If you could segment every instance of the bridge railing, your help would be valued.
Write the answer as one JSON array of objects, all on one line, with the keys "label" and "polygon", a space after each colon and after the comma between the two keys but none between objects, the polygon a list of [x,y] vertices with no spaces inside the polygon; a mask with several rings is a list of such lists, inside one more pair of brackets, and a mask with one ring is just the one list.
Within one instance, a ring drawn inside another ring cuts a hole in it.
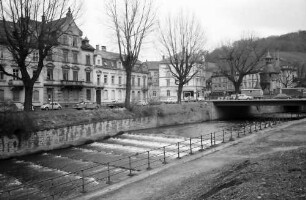
[{"label": "bridge railing", "polygon": [[[129,155],[113,161],[105,162],[100,162],[88,167],[79,169],[56,177],[53,177],[12,188],[5,190],[0,190],[0,199],[58,199],[76,196],[86,192],[95,190],[123,180],[127,177],[136,175],[144,171],[163,166],[170,162],[181,158],[190,155],[213,148],[222,144],[267,128],[271,127],[284,121],[302,118],[306,117],[305,114],[297,113],[293,114],[288,114],[279,115],[278,118],[267,117],[257,121],[244,123],[234,128],[224,129],[210,133],[206,133],[197,137],[191,137],[181,141],[150,150]],[[23,188],[28,188],[27,192],[23,192]],[[70,175],[74,175],[72,180]]]}]

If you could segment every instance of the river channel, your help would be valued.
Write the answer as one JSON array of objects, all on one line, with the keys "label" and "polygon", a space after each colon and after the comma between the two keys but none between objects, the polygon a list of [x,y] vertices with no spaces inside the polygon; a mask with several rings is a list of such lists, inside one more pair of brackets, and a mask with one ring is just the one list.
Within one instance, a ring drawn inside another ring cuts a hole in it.
[{"label": "river channel", "polygon": [[[196,151],[196,148],[208,148],[211,143],[212,133],[222,133],[223,130],[228,131],[239,130],[247,121],[210,121],[196,124],[180,125],[144,130],[128,132],[118,136],[75,147],[56,150],[25,156],[0,161],[0,199],[65,199],[74,195],[100,188],[107,187],[110,183],[114,184],[143,172],[149,169],[159,167],[177,158],[189,155]],[[222,142],[220,138],[213,142],[217,144]],[[254,122],[248,121],[249,125]],[[197,138],[192,140],[188,138]]]}]

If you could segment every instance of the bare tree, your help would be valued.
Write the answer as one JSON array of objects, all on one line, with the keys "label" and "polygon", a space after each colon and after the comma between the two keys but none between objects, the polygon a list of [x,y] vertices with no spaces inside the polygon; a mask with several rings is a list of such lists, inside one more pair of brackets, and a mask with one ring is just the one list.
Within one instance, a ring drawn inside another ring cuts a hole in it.
[{"label": "bare tree", "polygon": [[235,93],[238,94],[240,91],[240,86],[242,82],[244,77],[249,74],[254,74],[258,73],[262,66],[261,60],[266,52],[266,48],[261,45],[257,41],[257,40],[254,36],[250,35],[250,36],[245,37],[238,41],[231,43],[222,46],[217,59],[217,63],[219,67],[219,72],[224,76],[228,78],[233,84],[235,89]]},{"label": "bare tree", "polygon": [[[80,5],[75,2],[72,3],[68,0],[16,0],[0,0],[0,23],[4,31],[2,33],[0,37],[5,39],[4,45],[12,55],[12,59],[17,66],[19,71],[21,72],[21,76],[10,72],[7,67],[0,63],[0,69],[5,74],[23,82],[25,90],[25,94],[24,107],[25,111],[30,111],[32,106],[32,97],[34,84],[37,80],[44,66],[44,60],[53,47],[57,46],[59,43],[59,38],[66,33],[70,26],[74,21],[73,16],[76,16],[79,11]],[[32,74],[30,68],[35,67],[35,73]],[[37,57],[30,56],[35,52]],[[73,9],[74,15],[72,13],[70,7]]]},{"label": "bare tree", "polygon": [[163,25],[160,25],[160,41],[164,50],[163,51],[167,57],[167,61],[169,62],[168,68],[175,80],[175,84],[178,84],[177,101],[179,103],[181,103],[181,95],[183,90],[183,86],[189,82],[201,69],[204,65],[204,57],[205,53],[204,49],[205,39],[205,35],[203,30],[200,24],[196,19],[194,15],[186,15],[181,13],[176,17],[169,17]]},{"label": "bare tree", "polygon": [[126,90],[125,105],[128,109],[130,106],[131,80],[132,71],[138,61],[138,57],[142,47],[144,41],[151,32],[153,31],[155,22],[156,14],[153,4],[151,0],[112,0],[107,2],[106,9],[108,15],[111,23],[111,27],[115,34],[118,46],[120,58],[122,64],[125,69],[126,73]]},{"label": "bare tree", "polygon": [[296,70],[297,69],[291,68],[287,70],[282,70],[281,74],[279,76],[279,81],[282,86],[286,88],[291,88],[295,86],[296,85],[295,81],[297,73],[296,74]]}]

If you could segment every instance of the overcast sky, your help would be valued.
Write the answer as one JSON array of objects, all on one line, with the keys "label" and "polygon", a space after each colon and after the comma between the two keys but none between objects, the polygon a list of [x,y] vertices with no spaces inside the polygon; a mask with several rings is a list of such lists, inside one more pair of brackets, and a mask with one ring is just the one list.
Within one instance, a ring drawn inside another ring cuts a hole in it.
[{"label": "overcast sky", "polygon": [[[306,0],[154,0],[158,9],[158,17],[162,19],[166,17],[169,13],[173,13],[183,9],[195,13],[196,17],[200,20],[207,35],[207,44],[205,49],[212,50],[220,45],[221,41],[235,40],[239,39],[244,32],[251,32],[260,37],[265,37],[273,35],[279,35],[300,30],[306,30]],[[107,25],[104,7],[104,0],[86,0],[84,4],[84,13],[82,17],[78,22],[85,36],[87,36],[93,46],[97,44],[107,46],[108,50],[117,52],[117,47],[114,42],[114,38],[110,34]],[[153,38],[144,46],[140,59],[143,61],[148,60],[160,60],[161,56],[158,45]]]}]

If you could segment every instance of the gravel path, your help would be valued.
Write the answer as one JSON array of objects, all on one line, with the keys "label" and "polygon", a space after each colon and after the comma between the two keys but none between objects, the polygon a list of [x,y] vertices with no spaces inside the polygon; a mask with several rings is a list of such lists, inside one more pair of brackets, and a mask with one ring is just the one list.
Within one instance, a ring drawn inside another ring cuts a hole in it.
[{"label": "gravel path", "polygon": [[306,120],[302,120],[284,123],[275,128],[264,130],[219,147],[219,150],[212,153],[206,152],[177,161],[175,164],[166,166],[162,169],[155,171],[149,171],[141,177],[132,177],[129,181],[117,186],[111,186],[107,189],[94,192],[80,197],[80,199],[90,199],[139,200],[152,200],[203,199],[306,199]]}]

